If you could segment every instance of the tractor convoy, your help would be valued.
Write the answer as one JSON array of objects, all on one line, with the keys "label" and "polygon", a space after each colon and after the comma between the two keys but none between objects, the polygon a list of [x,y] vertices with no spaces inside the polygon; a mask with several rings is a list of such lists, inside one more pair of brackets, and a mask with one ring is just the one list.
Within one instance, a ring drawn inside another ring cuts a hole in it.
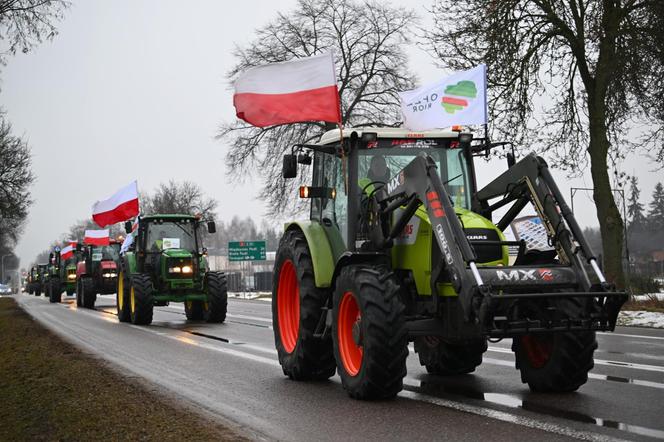
[{"label": "tractor convoy", "polygon": [[[521,379],[535,392],[571,392],[585,383],[593,366],[597,331],[612,331],[627,295],[606,281],[595,256],[542,158],[530,153],[517,162],[513,153],[507,153],[507,170],[479,189],[474,160],[507,143],[493,143],[463,131],[428,131],[415,133],[395,128],[366,128],[343,133],[335,129],[324,134],[317,144],[296,144],[283,159],[283,179],[296,179],[300,166],[310,167],[311,185],[299,187],[299,196],[309,200],[309,219],[287,222],[276,253],[273,275],[272,307],[273,329],[278,359],[284,375],[299,381],[328,379],[338,372],[344,389],[355,399],[386,399],[402,391],[411,341],[421,365],[433,375],[457,375],[471,373],[480,365],[488,343],[510,338]],[[44,292],[52,303],[60,302],[62,292],[76,296],[76,306],[94,310],[98,295],[115,294],[118,320],[146,326],[153,321],[154,307],[183,302],[187,320],[223,323],[227,313],[227,285],[224,273],[211,270],[203,243],[207,233],[215,233],[215,224],[187,214],[150,214],[125,222],[126,240],[79,244],[66,260],[57,247],[50,255],[48,263],[33,266],[27,278],[27,293],[38,296]],[[537,218],[544,241],[507,240],[508,231],[523,214]]]}]

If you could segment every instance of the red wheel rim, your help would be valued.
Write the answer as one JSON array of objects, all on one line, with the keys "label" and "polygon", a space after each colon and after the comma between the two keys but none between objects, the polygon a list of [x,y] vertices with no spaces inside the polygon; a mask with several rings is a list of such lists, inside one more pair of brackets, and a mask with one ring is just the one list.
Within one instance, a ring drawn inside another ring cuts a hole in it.
[{"label": "red wheel rim", "polygon": [[292,353],[296,345],[299,333],[300,303],[299,288],[294,263],[290,260],[286,260],[282,265],[279,274],[279,278],[277,292],[277,307],[279,332],[282,344],[287,353]]},{"label": "red wheel rim", "polygon": [[550,359],[553,348],[553,338],[549,336],[535,336],[527,335],[521,337],[521,342],[531,366],[534,368],[542,368],[548,361]]},{"label": "red wheel rim", "polygon": [[361,315],[357,301],[352,292],[348,291],[343,294],[339,307],[337,329],[338,346],[341,360],[345,370],[349,375],[354,376],[358,374],[361,367],[363,356],[363,347],[357,344],[353,334],[354,327],[359,327],[361,322]]}]

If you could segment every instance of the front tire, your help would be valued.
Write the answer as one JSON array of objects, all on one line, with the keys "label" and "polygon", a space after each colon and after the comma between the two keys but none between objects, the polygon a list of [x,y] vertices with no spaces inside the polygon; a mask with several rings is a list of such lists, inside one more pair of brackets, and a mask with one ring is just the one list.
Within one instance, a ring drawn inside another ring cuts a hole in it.
[{"label": "front tire", "polygon": [[443,341],[436,337],[427,337],[418,337],[414,344],[415,350],[418,354],[421,366],[424,366],[429,374],[442,375],[457,375],[471,373],[482,363],[482,355],[487,349],[487,344],[486,340],[464,344],[451,344]]},{"label": "front tire", "polygon": [[77,307],[82,307],[82,299],[81,295],[82,289],[82,282],[80,278],[79,278],[76,283],[76,303]]},{"label": "front tire", "polygon": [[136,325],[149,325],[152,321],[153,317],[154,301],[152,290],[152,283],[149,276],[140,274],[132,277],[130,291],[130,314],[131,322]]},{"label": "front tire", "polygon": [[209,323],[221,323],[225,321],[227,313],[227,306],[228,302],[227,291],[227,282],[224,273],[220,272],[208,272],[206,285],[208,302],[201,305],[205,321]]},{"label": "front tire", "polygon": [[[522,382],[527,383],[533,392],[573,392],[588,381],[588,373],[594,366],[594,350],[598,347],[594,330],[587,332],[574,332],[524,335],[513,339],[512,347],[516,360],[516,368],[520,371]],[[567,313],[574,317],[578,317],[582,306],[578,300],[570,298],[557,301],[555,305],[557,309]]]},{"label": "front tire", "polygon": [[87,277],[82,279],[81,287],[82,291],[81,295],[82,301],[83,308],[94,309],[96,300],[96,294],[94,291],[93,282],[91,278]]},{"label": "front tire", "polygon": [[337,369],[342,381],[342,385],[351,397],[358,399],[381,399],[395,397],[403,387],[403,379],[406,374],[406,359],[408,355],[408,340],[404,317],[404,306],[400,298],[400,287],[394,273],[382,266],[352,265],[342,269],[335,283],[332,332]]},{"label": "front tire", "polygon": [[324,312],[324,308],[330,296],[329,290],[316,287],[314,279],[314,270],[310,251],[304,234],[298,230],[290,230],[285,233],[280,242],[276,258],[273,277],[272,306],[273,327],[278,358],[284,374],[294,380],[326,380],[335,374],[335,363],[331,336],[315,337],[314,333]]},{"label": "front tire", "polygon": [[128,322],[131,320],[131,316],[129,296],[129,282],[125,276],[123,271],[121,271],[118,276],[118,281],[116,293],[116,303],[117,315],[120,322]]},{"label": "front tire", "polygon": [[61,298],[62,292],[60,282],[58,278],[51,278],[49,281],[47,289],[48,289],[48,295],[50,303],[57,303],[61,302]]}]

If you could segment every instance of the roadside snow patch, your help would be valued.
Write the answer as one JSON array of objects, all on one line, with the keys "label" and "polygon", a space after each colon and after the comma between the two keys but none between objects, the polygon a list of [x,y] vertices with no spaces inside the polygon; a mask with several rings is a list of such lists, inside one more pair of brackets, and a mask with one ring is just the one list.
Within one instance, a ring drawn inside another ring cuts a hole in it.
[{"label": "roadside snow patch", "polygon": [[664,313],[657,312],[637,311],[621,311],[618,318],[617,324],[624,326],[635,326],[657,328],[664,328]]}]

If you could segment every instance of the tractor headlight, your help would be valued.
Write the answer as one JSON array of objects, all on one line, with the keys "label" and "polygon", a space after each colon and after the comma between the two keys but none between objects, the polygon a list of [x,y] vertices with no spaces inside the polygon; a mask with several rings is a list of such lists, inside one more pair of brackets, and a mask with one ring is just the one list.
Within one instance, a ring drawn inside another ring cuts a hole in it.
[{"label": "tractor headlight", "polygon": [[182,268],[180,267],[171,267],[168,269],[169,273],[180,273],[182,272]]},{"label": "tractor headlight", "polygon": [[70,274],[67,276],[68,280],[72,280],[76,279],[76,275],[74,274]]},{"label": "tractor headlight", "polygon": [[184,265],[186,266],[182,266],[181,270],[183,274],[184,273],[192,273],[193,271],[192,267],[188,265]]},{"label": "tractor headlight", "polygon": [[112,278],[117,276],[117,273],[110,272],[108,273],[104,273],[102,276],[105,278]]}]

